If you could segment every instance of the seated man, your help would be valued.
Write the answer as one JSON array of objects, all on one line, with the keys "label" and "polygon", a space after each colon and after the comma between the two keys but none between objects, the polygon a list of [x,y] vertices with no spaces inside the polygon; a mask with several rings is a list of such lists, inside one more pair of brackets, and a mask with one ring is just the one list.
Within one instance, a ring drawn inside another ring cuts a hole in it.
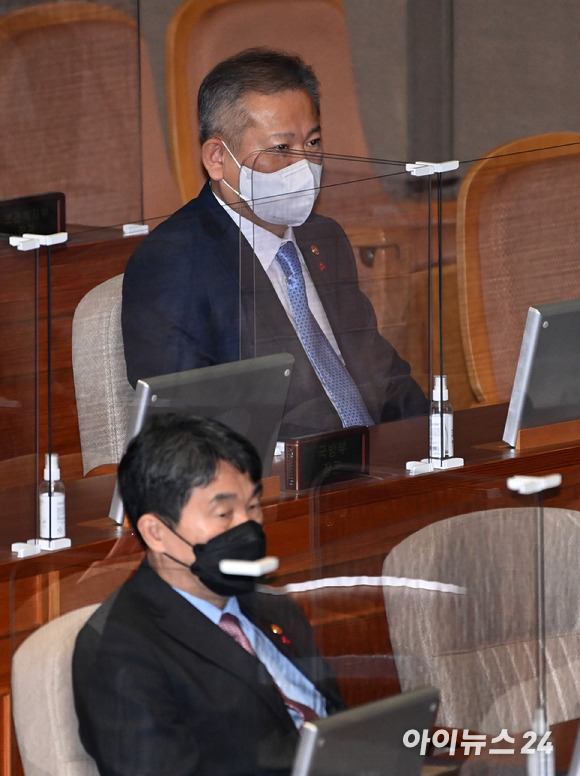
[{"label": "seated man", "polygon": [[319,188],[322,165],[322,140],[319,111],[319,85],[313,72],[300,58],[271,50],[249,49],[219,64],[205,77],[198,94],[203,162],[210,180],[197,196],[147,236],[130,260],[124,277],[122,322],[129,381],[134,385],[138,379],[246,358],[286,351],[296,357],[281,435],[286,437],[360,424],[367,425],[426,413],[428,405],[407,364],[378,332],[375,314],[369,299],[359,290],[355,259],[346,235],[334,220],[311,213]]},{"label": "seated man", "polygon": [[256,560],[265,555],[265,538],[261,523],[261,463],[252,445],[218,421],[172,415],[153,417],[130,445],[119,466],[119,485],[130,522],[146,546],[146,557],[138,571],[96,611],[77,637],[73,660],[73,686],[81,740],[103,775],[132,776],[257,776],[289,774],[301,724],[308,718],[327,715],[344,707],[333,676],[316,649],[311,629],[301,609],[284,596],[255,592],[252,577],[226,576],[218,569],[221,558]]}]

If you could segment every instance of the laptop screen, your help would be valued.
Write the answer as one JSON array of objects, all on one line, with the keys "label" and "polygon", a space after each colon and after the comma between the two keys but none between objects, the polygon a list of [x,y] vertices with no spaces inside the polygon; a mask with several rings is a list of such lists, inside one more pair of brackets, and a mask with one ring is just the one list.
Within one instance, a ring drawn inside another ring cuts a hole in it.
[{"label": "laptop screen", "polygon": [[365,704],[303,726],[291,776],[394,776],[419,776],[424,757],[419,748],[406,746],[404,742],[405,733],[410,730],[431,730],[434,724],[439,700],[439,690],[427,687]]},{"label": "laptop screen", "polygon": [[[129,417],[125,450],[130,440],[139,432],[149,414],[174,412],[197,415],[219,420],[251,441],[254,445],[263,463],[264,477],[269,475],[286,401],[294,360],[290,354],[282,353],[159,376],[138,381]],[[121,525],[124,518],[123,505],[116,486],[108,516]]]}]

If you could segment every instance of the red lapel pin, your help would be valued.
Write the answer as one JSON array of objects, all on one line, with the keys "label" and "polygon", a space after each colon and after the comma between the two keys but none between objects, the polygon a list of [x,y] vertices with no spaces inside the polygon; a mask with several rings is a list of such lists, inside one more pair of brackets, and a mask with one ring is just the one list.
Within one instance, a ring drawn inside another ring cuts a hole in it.
[{"label": "red lapel pin", "polygon": [[271,624],[270,629],[275,635],[279,636],[282,643],[286,645],[291,644],[291,640],[284,634],[282,629],[279,625]]}]

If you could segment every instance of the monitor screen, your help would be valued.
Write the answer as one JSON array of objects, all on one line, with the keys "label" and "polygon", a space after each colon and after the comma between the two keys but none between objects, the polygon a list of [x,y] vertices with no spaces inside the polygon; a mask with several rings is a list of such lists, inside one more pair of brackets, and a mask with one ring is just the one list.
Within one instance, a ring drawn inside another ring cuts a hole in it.
[{"label": "monitor screen", "polygon": [[395,776],[420,776],[424,755],[419,746],[412,745],[406,740],[409,734],[415,731],[430,731],[434,724],[439,700],[439,691],[431,687],[425,687],[358,706],[314,722],[306,722],[302,728],[291,776]]},{"label": "monitor screen", "polygon": [[580,419],[580,299],[561,301],[529,308],[504,431],[503,440],[512,447],[516,446],[519,430]]},{"label": "monitor screen", "polygon": [[[217,419],[250,440],[254,445],[262,460],[264,477],[269,475],[286,401],[294,360],[290,354],[283,353],[233,362],[139,380],[129,415],[126,448],[131,439],[138,433],[148,416],[155,413],[179,412]],[[109,514],[115,522],[122,524],[124,517],[123,506],[116,486]]]}]

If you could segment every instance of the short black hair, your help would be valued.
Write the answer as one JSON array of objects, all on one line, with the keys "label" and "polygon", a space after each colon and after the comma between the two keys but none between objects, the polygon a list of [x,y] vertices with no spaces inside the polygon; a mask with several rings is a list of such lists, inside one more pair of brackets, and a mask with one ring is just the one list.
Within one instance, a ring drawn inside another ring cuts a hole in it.
[{"label": "short black hair", "polygon": [[168,413],[152,415],[146,421],[142,429],[130,443],[118,467],[119,489],[130,524],[138,534],[137,523],[142,514],[152,513],[172,526],[178,525],[182,511],[195,488],[208,485],[215,479],[219,462],[225,461],[243,473],[248,473],[253,483],[259,485],[262,475],[262,465],[258,453],[248,440],[217,420],[186,415]]},{"label": "short black hair", "polygon": [[198,93],[198,107],[202,143],[214,136],[220,137],[235,149],[241,137],[251,123],[243,101],[247,93],[274,94],[287,90],[291,91],[304,90],[309,94],[319,115],[320,108],[319,83],[312,68],[297,55],[268,48],[251,48],[238,53],[215,66],[203,80]]}]

